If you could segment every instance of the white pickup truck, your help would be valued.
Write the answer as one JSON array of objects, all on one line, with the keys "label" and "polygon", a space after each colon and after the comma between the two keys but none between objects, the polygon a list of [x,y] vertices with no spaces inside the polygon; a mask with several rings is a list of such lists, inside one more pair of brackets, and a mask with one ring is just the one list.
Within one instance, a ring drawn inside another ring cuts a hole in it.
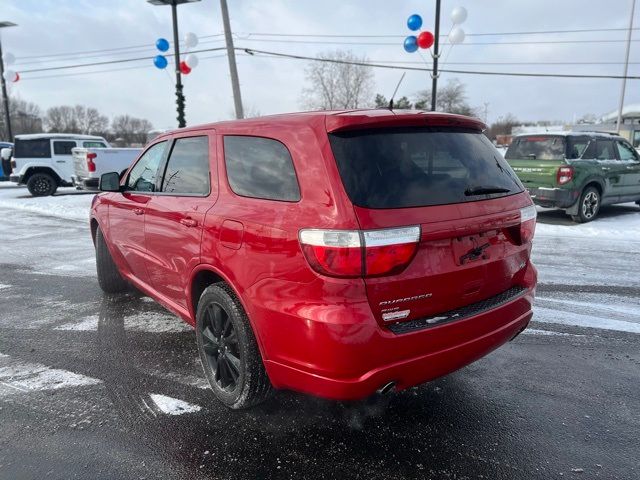
[{"label": "white pickup truck", "polygon": [[122,175],[126,171],[142,150],[141,148],[72,148],[74,171],[72,178],[73,183],[78,189],[97,190],[99,186],[99,179],[103,173],[118,172]]}]

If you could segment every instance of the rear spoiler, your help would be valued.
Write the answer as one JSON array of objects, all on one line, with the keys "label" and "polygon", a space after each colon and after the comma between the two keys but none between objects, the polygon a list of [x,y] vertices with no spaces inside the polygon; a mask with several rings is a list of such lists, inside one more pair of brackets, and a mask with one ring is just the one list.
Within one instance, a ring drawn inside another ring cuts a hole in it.
[{"label": "rear spoiler", "polygon": [[468,128],[480,131],[484,131],[488,126],[478,119],[454,114],[421,111],[403,112],[397,113],[391,110],[382,109],[375,111],[365,111],[355,111],[325,116],[325,126],[328,133],[351,130],[360,130],[370,128],[399,127],[426,126],[442,126]]}]

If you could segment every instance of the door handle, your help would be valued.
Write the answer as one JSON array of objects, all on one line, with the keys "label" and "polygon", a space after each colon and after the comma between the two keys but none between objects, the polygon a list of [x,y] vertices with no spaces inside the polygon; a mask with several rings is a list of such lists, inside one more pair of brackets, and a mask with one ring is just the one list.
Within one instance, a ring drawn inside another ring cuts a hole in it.
[{"label": "door handle", "polygon": [[179,220],[181,224],[186,226],[187,227],[193,227],[197,226],[198,222],[196,220],[189,218],[183,218]]},{"label": "door handle", "polygon": [[134,208],[133,211],[134,214],[138,215],[142,215],[144,214],[144,210],[140,208]]},{"label": "door handle", "polygon": [[600,168],[604,171],[608,171],[611,169],[608,167],[602,167]]},{"label": "door handle", "polygon": [[56,163],[66,163],[66,161],[64,160],[56,160]]}]

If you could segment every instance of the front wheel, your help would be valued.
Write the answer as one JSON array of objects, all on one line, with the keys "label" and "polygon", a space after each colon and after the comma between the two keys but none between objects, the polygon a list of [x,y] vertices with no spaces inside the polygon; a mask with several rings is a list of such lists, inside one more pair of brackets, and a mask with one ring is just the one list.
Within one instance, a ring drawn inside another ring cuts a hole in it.
[{"label": "front wheel", "polygon": [[578,215],[572,215],[572,220],[578,223],[585,223],[593,220],[598,215],[601,202],[600,192],[594,187],[588,187],[583,192],[579,201]]},{"label": "front wheel", "polygon": [[27,187],[32,196],[36,197],[41,196],[48,196],[52,195],[56,192],[58,185],[56,179],[52,175],[45,173],[34,173],[27,182]]},{"label": "front wheel", "polygon": [[262,402],[268,397],[272,390],[250,322],[242,306],[231,289],[223,283],[217,283],[206,288],[201,296],[198,304],[196,322],[196,335],[198,351],[205,375],[217,399],[232,409],[241,409],[248,408]]}]

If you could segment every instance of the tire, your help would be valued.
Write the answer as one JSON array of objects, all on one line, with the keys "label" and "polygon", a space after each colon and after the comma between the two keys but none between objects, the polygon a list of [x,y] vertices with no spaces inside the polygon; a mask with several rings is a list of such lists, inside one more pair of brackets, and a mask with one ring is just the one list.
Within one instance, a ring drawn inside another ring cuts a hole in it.
[{"label": "tire", "polygon": [[232,290],[225,283],[216,283],[206,288],[199,299],[196,318],[196,335],[198,351],[205,375],[217,399],[229,408],[236,409],[244,409],[257,405],[268,398],[272,390],[253,331],[245,311]]},{"label": "tire", "polygon": [[601,203],[601,197],[599,191],[594,187],[589,186],[583,191],[579,200],[578,215],[572,215],[572,221],[579,223],[586,223],[592,221],[598,215]]},{"label": "tire", "polygon": [[96,262],[98,282],[101,289],[106,293],[119,293],[127,291],[129,287],[128,283],[123,279],[114,262],[109,251],[100,228],[98,228],[96,234]]},{"label": "tire", "polygon": [[52,175],[45,173],[35,173],[30,176],[27,182],[27,187],[32,196],[36,197],[53,195],[56,191],[58,186],[56,179]]}]

